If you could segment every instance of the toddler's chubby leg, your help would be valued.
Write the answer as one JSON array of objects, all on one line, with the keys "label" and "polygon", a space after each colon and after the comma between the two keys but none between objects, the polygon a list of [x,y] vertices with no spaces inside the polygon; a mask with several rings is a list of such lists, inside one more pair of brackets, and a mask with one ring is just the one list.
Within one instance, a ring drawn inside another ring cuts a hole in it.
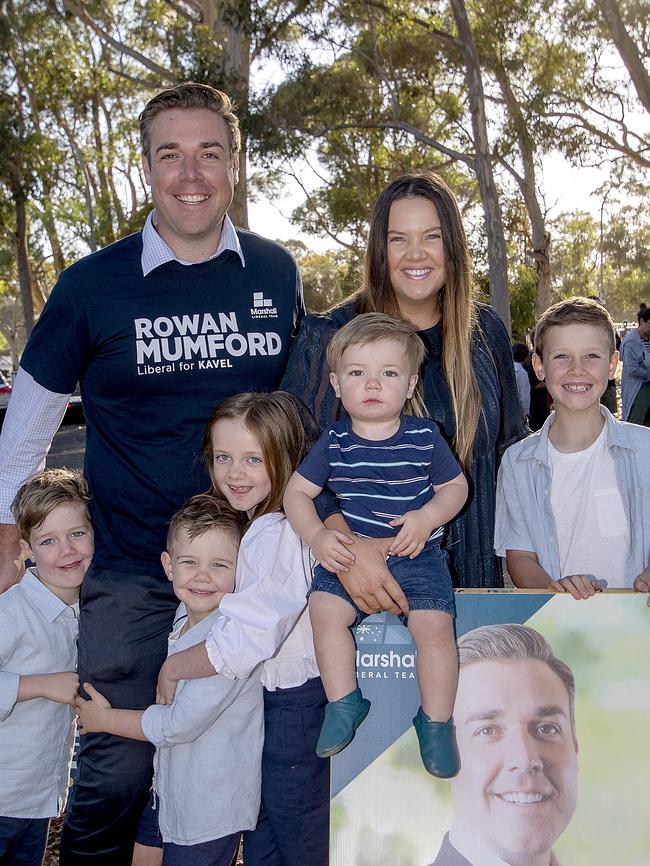
[{"label": "toddler's chubby leg", "polygon": [[408,628],[414,639],[417,650],[416,667],[421,696],[423,712],[432,720],[446,722],[452,715],[458,680],[458,653],[454,635],[453,618],[447,613],[436,610],[412,610],[408,619]]},{"label": "toddler's chubby leg", "polygon": [[350,628],[356,620],[355,610],[349,602],[338,596],[327,592],[315,591],[309,596],[309,607],[314,636],[316,656],[322,681],[329,701],[325,710],[325,716],[315,752],[321,757],[329,757],[343,750],[352,740],[357,728],[365,718],[370,708],[370,702],[363,698],[356,682],[355,661],[355,643]]},{"label": "toddler's chubby leg", "polygon": [[350,628],[356,620],[355,611],[351,604],[341,597],[328,592],[315,591],[309,596],[309,610],[314,636],[314,644],[319,670],[328,701],[335,701],[347,695],[356,688],[355,655],[355,643]]},{"label": "toddler's chubby leg", "polygon": [[417,673],[421,694],[422,705],[413,721],[418,737],[422,759],[425,767],[431,774],[443,778],[450,778],[457,774],[460,766],[452,715],[458,680],[458,658],[452,618],[449,614],[435,610],[413,610],[409,616],[408,627],[415,641],[417,649]]}]

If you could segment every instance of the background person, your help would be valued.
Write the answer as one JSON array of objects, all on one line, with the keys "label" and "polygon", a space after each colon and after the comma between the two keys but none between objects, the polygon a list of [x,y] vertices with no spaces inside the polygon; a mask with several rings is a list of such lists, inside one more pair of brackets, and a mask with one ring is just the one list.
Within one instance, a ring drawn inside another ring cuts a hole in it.
[{"label": "background person", "polygon": [[529,357],[529,350],[527,344],[520,342],[515,342],[512,347],[515,373],[519,400],[524,418],[528,419],[530,413],[531,399],[531,386],[528,374],[524,366]]},{"label": "background person", "polygon": [[623,367],[621,379],[622,420],[650,427],[650,351],[648,351],[650,344],[650,310],[646,308],[641,310],[638,315],[638,328],[630,331],[624,339],[621,345],[621,359]]},{"label": "background person", "polygon": [[[79,380],[86,419],[85,473],[91,490],[96,549],[81,598],[79,653],[80,678],[95,684],[114,706],[141,710],[153,702],[158,671],[164,659],[176,602],[158,559],[170,517],[184,500],[209,486],[208,476],[196,458],[206,418],[217,402],[254,384],[262,389],[275,387],[284,370],[292,336],[303,312],[300,278],[293,259],[281,246],[234,227],[226,215],[237,179],[240,132],[228,96],[205,85],[187,83],[161,92],[148,103],[140,118],[143,169],[155,204],[143,230],[81,260],[62,273],[25,348],[0,439],[0,519],[10,523],[8,505],[20,484],[40,469],[73,389]],[[63,866],[89,863],[129,866],[139,815],[147,797],[154,746],[99,733],[85,736],[62,839]],[[5,525],[0,532],[6,586],[16,577],[10,567],[18,549],[15,526]]]},{"label": "background person", "polygon": [[432,866],[559,866],[551,848],[568,825],[575,811],[578,789],[578,748],[575,725],[575,682],[570,668],[555,656],[543,636],[523,624],[481,626],[458,639],[460,674],[454,714],[461,760],[461,773],[452,781],[453,823]]},{"label": "background person", "polygon": [[[446,541],[453,581],[460,586],[501,587],[503,578],[492,548],[497,460],[506,447],[523,436],[524,428],[518,397],[509,338],[502,322],[490,307],[477,303],[467,243],[457,202],[447,184],[433,172],[406,174],[391,182],[377,200],[371,217],[362,288],[349,300],[325,314],[307,316],[294,345],[282,386],[310,407],[321,430],[346,414],[330,386],[325,352],[334,332],[359,313],[379,312],[403,318],[417,329],[427,353],[420,373],[426,410],[441,430],[467,477],[470,489],[467,505],[449,525]],[[355,562],[348,573],[338,575],[356,605],[367,611],[407,611],[406,599],[384,564],[387,542],[355,540]],[[327,526],[349,532],[340,514],[329,518]]]}]

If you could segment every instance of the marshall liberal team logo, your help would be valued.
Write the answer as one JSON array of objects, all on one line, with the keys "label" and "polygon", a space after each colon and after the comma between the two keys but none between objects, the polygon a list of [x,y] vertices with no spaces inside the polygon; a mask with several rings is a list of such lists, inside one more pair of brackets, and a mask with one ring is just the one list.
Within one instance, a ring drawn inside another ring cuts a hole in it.
[{"label": "marshall liberal team logo", "polygon": [[253,292],[253,305],[250,310],[251,316],[253,318],[278,318],[277,308],[273,304],[272,299],[264,297],[264,292]]}]

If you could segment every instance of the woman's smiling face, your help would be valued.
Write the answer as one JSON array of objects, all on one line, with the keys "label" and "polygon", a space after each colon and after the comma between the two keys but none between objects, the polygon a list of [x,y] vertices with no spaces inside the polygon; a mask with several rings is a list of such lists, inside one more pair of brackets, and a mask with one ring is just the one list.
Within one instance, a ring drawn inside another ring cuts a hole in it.
[{"label": "woman's smiling face", "polygon": [[437,317],[439,313],[439,293],[446,280],[446,269],[441,225],[437,210],[430,200],[421,196],[397,199],[390,207],[387,236],[387,258],[391,283],[402,315],[408,319],[410,311],[421,311],[423,306]]}]

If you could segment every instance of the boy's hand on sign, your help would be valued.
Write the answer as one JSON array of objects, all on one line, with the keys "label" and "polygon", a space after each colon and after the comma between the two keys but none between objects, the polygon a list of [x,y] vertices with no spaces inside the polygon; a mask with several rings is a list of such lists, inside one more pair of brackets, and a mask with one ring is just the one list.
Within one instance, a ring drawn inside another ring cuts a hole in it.
[{"label": "boy's hand on sign", "polygon": [[636,578],[633,583],[633,589],[635,592],[648,593],[648,605],[650,608],[650,574],[647,568],[643,573]]},{"label": "boy's hand on sign", "polygon": [[588,598],[603,590],[600,583],[593,575],[570,575],[562,578],[558,581],[551,581],[551,588],[557,592],[567,592],[571,594],[573,598],[580,600]]}]

